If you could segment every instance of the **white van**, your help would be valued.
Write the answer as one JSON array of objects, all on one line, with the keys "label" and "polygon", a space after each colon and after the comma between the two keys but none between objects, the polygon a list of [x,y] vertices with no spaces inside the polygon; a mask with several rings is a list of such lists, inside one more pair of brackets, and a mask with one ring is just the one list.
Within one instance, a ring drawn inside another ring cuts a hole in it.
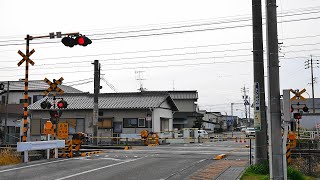
[{"label": "white van", "polygon": [[200,137],[204,138],[208,138],[208,136],[209,136],[207,131],[203,130],[198,130],[198,133]]}]

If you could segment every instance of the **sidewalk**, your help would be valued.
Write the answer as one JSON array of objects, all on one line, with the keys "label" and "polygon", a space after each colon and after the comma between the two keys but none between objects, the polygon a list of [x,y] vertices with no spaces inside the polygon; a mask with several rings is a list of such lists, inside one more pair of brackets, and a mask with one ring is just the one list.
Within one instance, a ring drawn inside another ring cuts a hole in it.
[{"label": "sidewalk", "polygon": [[241,178],[241,174],[245,171],[246,167],[244,166],[232,166],[228,168],[217,177],[216,180],[237,180]]},{"label": "sidewalk", "polygon": [[192,175],[190,177],[191,180],[200,180],[198,179],[205,180],[210,180],[214,179],[223,180],[235,180],[241,178],[239,177],[248,165],[248,161],[246,160],[217,160],[212,163],[206,167],[198,171]]}]

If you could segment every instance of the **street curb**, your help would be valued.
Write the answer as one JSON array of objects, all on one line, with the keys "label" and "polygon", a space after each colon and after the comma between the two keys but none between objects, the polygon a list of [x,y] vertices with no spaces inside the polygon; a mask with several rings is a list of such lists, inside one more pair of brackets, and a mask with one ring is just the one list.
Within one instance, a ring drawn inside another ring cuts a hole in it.
[{"label": "street curb", "polygon": [[225,171],[231,167],[233,166],[229,166],[222,171],[215,177],[213,178],[214,180],[220,177]]},{"label": "street curb", "polygon": [[248,168],[250,166],[247,166],[240,174],[237,178],[236,180],[240,180],[240,179]]}]

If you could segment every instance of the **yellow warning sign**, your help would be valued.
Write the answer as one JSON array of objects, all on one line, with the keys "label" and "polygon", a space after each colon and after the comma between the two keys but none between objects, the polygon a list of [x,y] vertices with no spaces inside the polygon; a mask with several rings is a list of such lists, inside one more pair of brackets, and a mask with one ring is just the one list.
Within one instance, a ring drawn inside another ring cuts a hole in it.
[{"label": "yellow warning sign", "polygon": [[43,132],[43,134],[47,134],[46,135],[50,134],[54,134],[54,129],[53,128],[49,129],[47,129],[45,128]]},{"label": "yellow warning sign", "polygon": [[68,137],[68,123],[62,122],[58,124],[58,138],[61,139],[67,139]]}]

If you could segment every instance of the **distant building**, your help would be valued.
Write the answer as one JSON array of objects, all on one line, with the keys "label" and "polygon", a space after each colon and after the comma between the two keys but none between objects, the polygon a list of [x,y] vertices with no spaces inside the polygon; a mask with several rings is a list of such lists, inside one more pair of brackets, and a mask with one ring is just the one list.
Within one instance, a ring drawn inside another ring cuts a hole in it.
[{"label": "distant building", "polygon": [[208,112],[205,110],[201,110],[199,111],[202,115],[203,113],[203,119],[202,117],[203,123],[203,129],[204,129],[210,132],[210,131],[214,131],[214,129],[216,129],[220,128],[220,124],[219,122],[221,121],[221,117],[222,117],[221,113],[217,112]]},{"label": "distant building", "polygon": [[198,92],[195,90],[189,90],[185,91],[167,91],[170,95],[177,106],[179,110],[179,111],[174,113],[173,116],[173,128],[176,129],[180,130],[184,128],[191,128],[193,127],[195,123],[194,122],[199,119],[201,120],[203,116],[203,114],[199,113],[198,110],[197,102],[198,98]]},{"label": "distant building", "polygon": [[[0,83],[4,84],[4,89],[0,91],[1,100],[0,103],[0,124],[4,130],[6,116],[7,118],[7,142],[12,143],[18,142],[20,137],[20,121],[23,117],[24,90],[24,80],[17,81],[5,81]],[[31,104],[43,98],[44,96],[43,92],[50,86],[42,80],[29,80],[28,85],[28,103]],[[66,94],[73,93],[81,93],[83,92],[70,86],[60,85],[60,88],[63,89]],[[6,107],[7,100],[9,102]],[[9,91],[7,90],[9,86]],[[6,109],[7,106],[7,111]]]},{"label": "distant building", "polygon": [[[147,130],[150,132],[154,132],[173,131],[173,114],[178,111],[178,109],[168,92],[157,92],[141,91],[143,92],[121,93],[113,93],[99,94],[99,100],[98,104],[99,108],[98,133],[98,137],[120,137],[127,134],[139,134],[143,130]],[[63,110],[59,122],[67,122],[69,125],[69,134],[76,132],[83,132],[92,135],[93,133],[93,94],[85,93],[87,94],[82,93],[78,94],[72,94],[57,96],[58,99],[63,98],[69,104],[67,108]],[[33,140],[40,139],[40,137],[43,133],[43,125],[50,117],[49,110],[45,110],[40,107],[41,102],[46,100],[52,103],[52,96],[44,98],[29,106],[29,111],[32,116],[31,121],[31,129],[30,133]],[[99,139],[99,143],[109,142],[110,138],[106,138],[104,139]]]}]

